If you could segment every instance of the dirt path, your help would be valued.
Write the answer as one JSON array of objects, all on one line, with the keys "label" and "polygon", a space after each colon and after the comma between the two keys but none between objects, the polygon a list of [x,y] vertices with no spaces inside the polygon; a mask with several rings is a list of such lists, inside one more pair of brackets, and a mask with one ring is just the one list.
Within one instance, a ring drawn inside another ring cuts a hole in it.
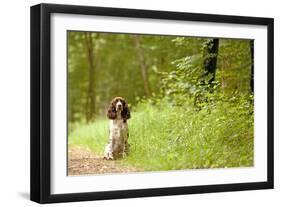
[{"label": "dirt path", "polygon": [[88,149],[87,148],[77,147],[70,147],[68,153],[68,175],[81,175],[92,174],[113,173],[120,173],[133,172],[140,171],[132,167],[122,165],[119,160],[115,161],[110,161],[104,160],[102,156],[95,154]]}]

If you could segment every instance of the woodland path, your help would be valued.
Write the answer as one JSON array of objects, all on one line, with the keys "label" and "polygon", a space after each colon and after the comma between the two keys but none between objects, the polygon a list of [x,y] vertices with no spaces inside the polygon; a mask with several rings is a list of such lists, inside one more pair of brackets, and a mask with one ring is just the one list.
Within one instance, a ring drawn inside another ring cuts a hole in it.
[{"label": "woodland path", "polygon": [[119,160],[110,161],[104,160],[102,156],[94,153],[89,150],[89,149],[81,147],[76,146],[74,147],[70,147],[68,151],[68,174],[69,176],[76,175],[99,174],[108,173],[124,173],[140,171],[135,168],[121,164],[121,161]]}]

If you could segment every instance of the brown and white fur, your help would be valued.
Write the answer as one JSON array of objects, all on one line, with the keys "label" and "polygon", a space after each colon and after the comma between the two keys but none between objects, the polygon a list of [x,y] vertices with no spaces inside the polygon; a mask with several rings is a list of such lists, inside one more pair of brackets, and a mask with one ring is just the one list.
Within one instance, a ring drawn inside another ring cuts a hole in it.
[{"label": "brown and white fur", "polygon": [[104,155],[104,159],[109,160],[113,160],[125,156],[128,150],[128,141],[129,133],[127,121],[130,117],[130,113],[127,102],[126,102],[124,98],[120,97],[115,97],[111,102],[107,112],[107,116],[110,120],[110,126],[109,133],[110,133],[109,137],[109,141],[105,148]]}]

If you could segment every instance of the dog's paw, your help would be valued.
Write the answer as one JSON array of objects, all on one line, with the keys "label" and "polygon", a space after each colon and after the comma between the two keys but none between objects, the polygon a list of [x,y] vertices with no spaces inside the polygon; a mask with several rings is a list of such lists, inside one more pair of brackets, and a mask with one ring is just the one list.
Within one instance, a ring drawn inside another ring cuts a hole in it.
[{"label": "dog's paw", "polygon": [[103,159],[106,160],[114,160],[114,157],[112,155],[108,155],[108,154],[104,156]]}]

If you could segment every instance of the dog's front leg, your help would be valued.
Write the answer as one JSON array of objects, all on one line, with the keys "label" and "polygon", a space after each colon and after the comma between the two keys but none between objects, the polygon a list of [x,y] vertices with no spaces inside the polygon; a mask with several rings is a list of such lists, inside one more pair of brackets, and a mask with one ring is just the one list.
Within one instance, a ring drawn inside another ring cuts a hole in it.
[{"label": "dog's front leg", "polygon": [[104,159],[108,160],[112,160],[114,159],[113,152],[113,140],[110,140],[108,144],[106,145],[104,153]]},{"label": "dog's front leg", "polygon": [[124,158],[128,153],[129,149],[128,139],[129,135],[128,129],[127,128],[127,133],[124,137],[123,149],[122,154]]},{"label": "dog's front leg", "polygon": [[126,149],[126,144],[124,142],[122,151],[122,155],[123,159],[127,154]]}]

